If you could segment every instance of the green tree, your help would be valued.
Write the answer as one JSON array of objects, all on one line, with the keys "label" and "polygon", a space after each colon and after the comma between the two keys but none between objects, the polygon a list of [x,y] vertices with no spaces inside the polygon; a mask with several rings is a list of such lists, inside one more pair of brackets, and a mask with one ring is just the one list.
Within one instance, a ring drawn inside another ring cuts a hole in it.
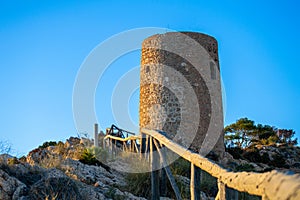
[{"label": "green tree", "polygon": [[269,145],[279,143],[287,144],[292,146],[297,144],[297,138],[294,139],[295,133],[292,129],[278,129],[273,126],[259,124],[255,125],[254,121],[247,118],[241,118],[234,123],[225,127],[225,143],[227,147],[237,147],[241,149],[250,147],[259,144],[265,145]]},{"label": "green tree", "polygon": [[297,145],[298,141],[297,143],[297,138],[293,139],[293,138],[295,135],[295,131],[291,129],[278,129],[277,131],[277,135],[279,139],[279,142],[282,143],[290,145]]},{"label": "green tree", "polygon": [[276,128],[272,126],[267,125],[257,124],[255,128],[255,130],[253,134],[252,143],[250,144],[254,145],[258,144],[267,145],[278,143],[279,139],[276,133]]},{"label": "green tree", "polygon": [[230,125],[225,127],[224,132],[225,130],[225,138],[226,146],[236,146],[240,148],[244,148],[249,146],[250,142],[251,143],[254,136],[256,129],[256,125],[255,127],[254,121],[250,120],[247,118],[241,118],[234,123]]}]

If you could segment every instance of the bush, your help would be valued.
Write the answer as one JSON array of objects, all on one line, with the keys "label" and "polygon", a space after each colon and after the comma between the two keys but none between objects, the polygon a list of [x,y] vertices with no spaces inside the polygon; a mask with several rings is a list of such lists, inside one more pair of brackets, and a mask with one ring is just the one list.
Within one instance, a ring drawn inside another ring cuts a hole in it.
[{"label": "bush", "polygon": [[107,162],[108,157],[108,153],[107,151],[103,149],[98,147],[99,148],[94,148],[94,151],[96,159],[102,162]]},{"label": "bush", "polygon": [[108,154],[106,150],[103,149],[98,147],[99,148],[92,147],[94,148],[85,148],[82,153],[80,157],[79,161],[85,164],[92,165],[99,165],[100,162],[106,162],[108,158]]},{"label": "bush", "polygon": [[[128,191],[138,196],[149,197],[151,193],[151,171],[146,173],[131,173],[126,175],[126,179],[127,185],[124,190]],[[169,166],[173,175],[175,179],[182,198],[185,199],[190,199],[190,184],[180,180],[185,177],[190,178],[190,163],[184,159],[180,157],[172,163]],[[217,187],[217,180],[213,177],[204,171],[201,171],[201,191],[202,191],[211,196],[216,196],[218,190]],[[160,184],[165,184],[166,190],[166,196],[172,199],[176,199],[176,198],[170,183],[167,177],[164,183],[161,182]]]},{"label": "bush", "polygon": [[219,157],[214,151],[210,151],[205,157],[213,161],[218,162],[219,161]]},{"label": "bush", "polygon": [[133,153],[129,152],[122,152],[121,154],[122,160],[123,160],[127,163],[130,168],[134,173],[127,173],[125,177],[125,180],[127,184],[123,189],[137,196],[149,197],[151,192],[151,180],[150,165],[148,161],[140,158],[140,155],[138,154]]},{"label": "bush", "polygon": [[54,154],[49,154],[48,156],[43,159],[42,158],[39,162],[39,165],[44,168],[59,168],[61,164],[62,160],[61,156],[56,154],[52,155]]},{"label": "bush", "polygon": [[43,149],[48,147],[51,146],[56,146],[57,144],[57,142],[53,141],[51,141],[47,142],[49,141],[45,142],[37,148],[43,148]]},{"label": "bush", "polygon": [[19,158],[19,161],[23,163],[25,163],[27,159],[25,158],[27,157],[23,156]]},{"label": "bush", "polygon": [[246,159],[252,162],[268,163],[270,159],[267,153],[260,154],[260,150],[255,147],[254,147],[243,149],[237,147],[233,147],[231,148],[227,148],[226,151],[232,155],[234,159]]},{"label": "bush", "polygon": [[106,191],[104,195],[109,198],[115,200],[121,200],[126,199],[126,197],[122,195],[116,194],[116,188],[111,187],[107,190],[109,191]]},{"label": "bush", "polygon": [[269,165],[280,168],[289,168],[288,164],[287,166],[286,163],[285,158],[281,155],[277,154],[273,156],[272,160],[269,161],[269,163],[266,163]]},{"label": "bush", "polygon": [[92,149],[88,148],[86,148],[81,155],[80,159],[78,160],[81,162],[85,164],[92,165],[96,165],[97,161],[97,160],[94,153]]},{"label": "bush", "polygon": [[240,171],[238,172],[243,171],[250,172],[255,171],[255,169],[253,165],[246,163],[247,164],[242,164],[237,166],[235,169],[235,171]]},{"label": "bush", "polygon": [[202,170],[201,171],[201,182],[200,187],[201,191],[210,196],[210,197],[214,197],[216,196],[218,191],[217,180],[216,178],[212,176],[208,173]]},{"label": "bush", "polygon": [[191,166],[190,162],[189,162],[183,158],[181,157],[180,157],[176,160],[169,166],[172,172],[172,174],[181,175],[181,176],[190,177],[190,170]]},{"label": "bush", "polygon": [[147,173],[131,173],[127,174],[125,178],[127,183],[126,190],[127,190],[137,196],[149,197],[151,193],[151,173],[149,172],[145,172]]},{"label": "bush", "polygon": [[20,162],[17,158],[13,157],[14,158],[8,158],[7,162],[8,164],[9,165],[13,165],[21,163]]},{"label": "bush", "polygon": [[61,199],[78,200],[82,199],[77,186],[75,182],[69,178],[60,177],[56,178],[52,177],[54,178],[44,179],[43,179],[34,184],[31,188],[29,192],[29,195],[30,199],[34,200],[47,199]]},{"label": "bush", "polygon": [[233,148],[227,148],[226,151],[233,156],[234,159],[240,159],[242,158],[241,154],[242,156],[243,150],[241,148],[235,147],[231,147]]},{"label": "bush", "polygon": [[267,159],[267,157],[262,157],[260,154],[258,149],[256,148],[252,149],[248,149],[244,151],[242,155],[243,157],[251,162],[260,163],[265,162],[269,162],[267,161],[269,160],[265,161],[262,159]]}]

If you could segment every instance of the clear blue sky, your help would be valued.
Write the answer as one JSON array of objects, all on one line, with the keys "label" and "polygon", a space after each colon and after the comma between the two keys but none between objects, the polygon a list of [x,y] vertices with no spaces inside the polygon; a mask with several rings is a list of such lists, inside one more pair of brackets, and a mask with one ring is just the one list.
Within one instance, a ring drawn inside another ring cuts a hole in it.
[{"label": "clear blue sky", "polygon": [[[293,128],[297,133],[297,137],[300,138],[300,85],[299,74],[300,18],[298,1],[201,1],[156,1],[105,1],[57,1],[51,0],[39,1],[35,0],[23,1],[10,0],[0,2],[0,97],[0,140],[9,140],[18,155],[25,154],[45,141],[52,140],[64,140],[70,136],[76,136],[77,132],[73,119],[72,106],[72,92],[77,73],[83,61],[92,49],[111,36],[130,29],[144,27],[163,27],[181,31],[197,31],[206,33],[216,37],[219,43],[219,52],[222,77],[226,91],[226,109],[225,124],[229,124],[241,117],[247,117],[257,122],[272,125],[281,128]],[[109,126],[114,120],[111,113],[110,102],[111,92],[118,78],[131,69],[139,65],[139,52],[135,52],[117,60],[107,73],[115,76],[111,81],[100,81],[100,84],[105,84],[106,91],[96,93],[96,107],[99,123],[104,127]],[[130,101],[130,112],[136,123],[138,119],[138,91]],[[91,122],[91,130],[84,130],[90,133],[94,122]]]}]

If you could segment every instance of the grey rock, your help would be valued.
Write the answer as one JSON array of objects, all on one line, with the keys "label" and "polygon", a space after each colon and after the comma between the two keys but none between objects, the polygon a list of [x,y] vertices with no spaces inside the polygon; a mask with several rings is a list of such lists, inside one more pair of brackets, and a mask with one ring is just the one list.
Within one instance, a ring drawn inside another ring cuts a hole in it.
[{"label": "grey rock", "polygon": [[26,185],[17,179],[8,175],[7,173],[0,169],[0,199],[17,199],[22,196],[26,194],[27,190],[27,189]]},{"label": "grey rock", "polygon": [[48,178],[46,179],[44,178],[36,183],[32,186],[29,192],[29,195],[30,199],[34,200],[47,199],[60,199],[77,200],[81,200],[82,198],[77,186],[74,181],[69,178],[64,178],[60,177],[58,178]]}]

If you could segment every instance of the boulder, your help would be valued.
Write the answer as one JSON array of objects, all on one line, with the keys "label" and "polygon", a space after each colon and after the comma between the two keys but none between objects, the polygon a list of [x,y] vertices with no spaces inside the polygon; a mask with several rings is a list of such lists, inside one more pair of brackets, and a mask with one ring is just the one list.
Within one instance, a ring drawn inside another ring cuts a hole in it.
[{"label": "boulder", "polygon": [[14,177],[9,176],[7,173],[0,169],[0,199],[14,199],[12,200],[18,199],[23,196],[26,195],[27,191],[27,189],[26,185]]}]

